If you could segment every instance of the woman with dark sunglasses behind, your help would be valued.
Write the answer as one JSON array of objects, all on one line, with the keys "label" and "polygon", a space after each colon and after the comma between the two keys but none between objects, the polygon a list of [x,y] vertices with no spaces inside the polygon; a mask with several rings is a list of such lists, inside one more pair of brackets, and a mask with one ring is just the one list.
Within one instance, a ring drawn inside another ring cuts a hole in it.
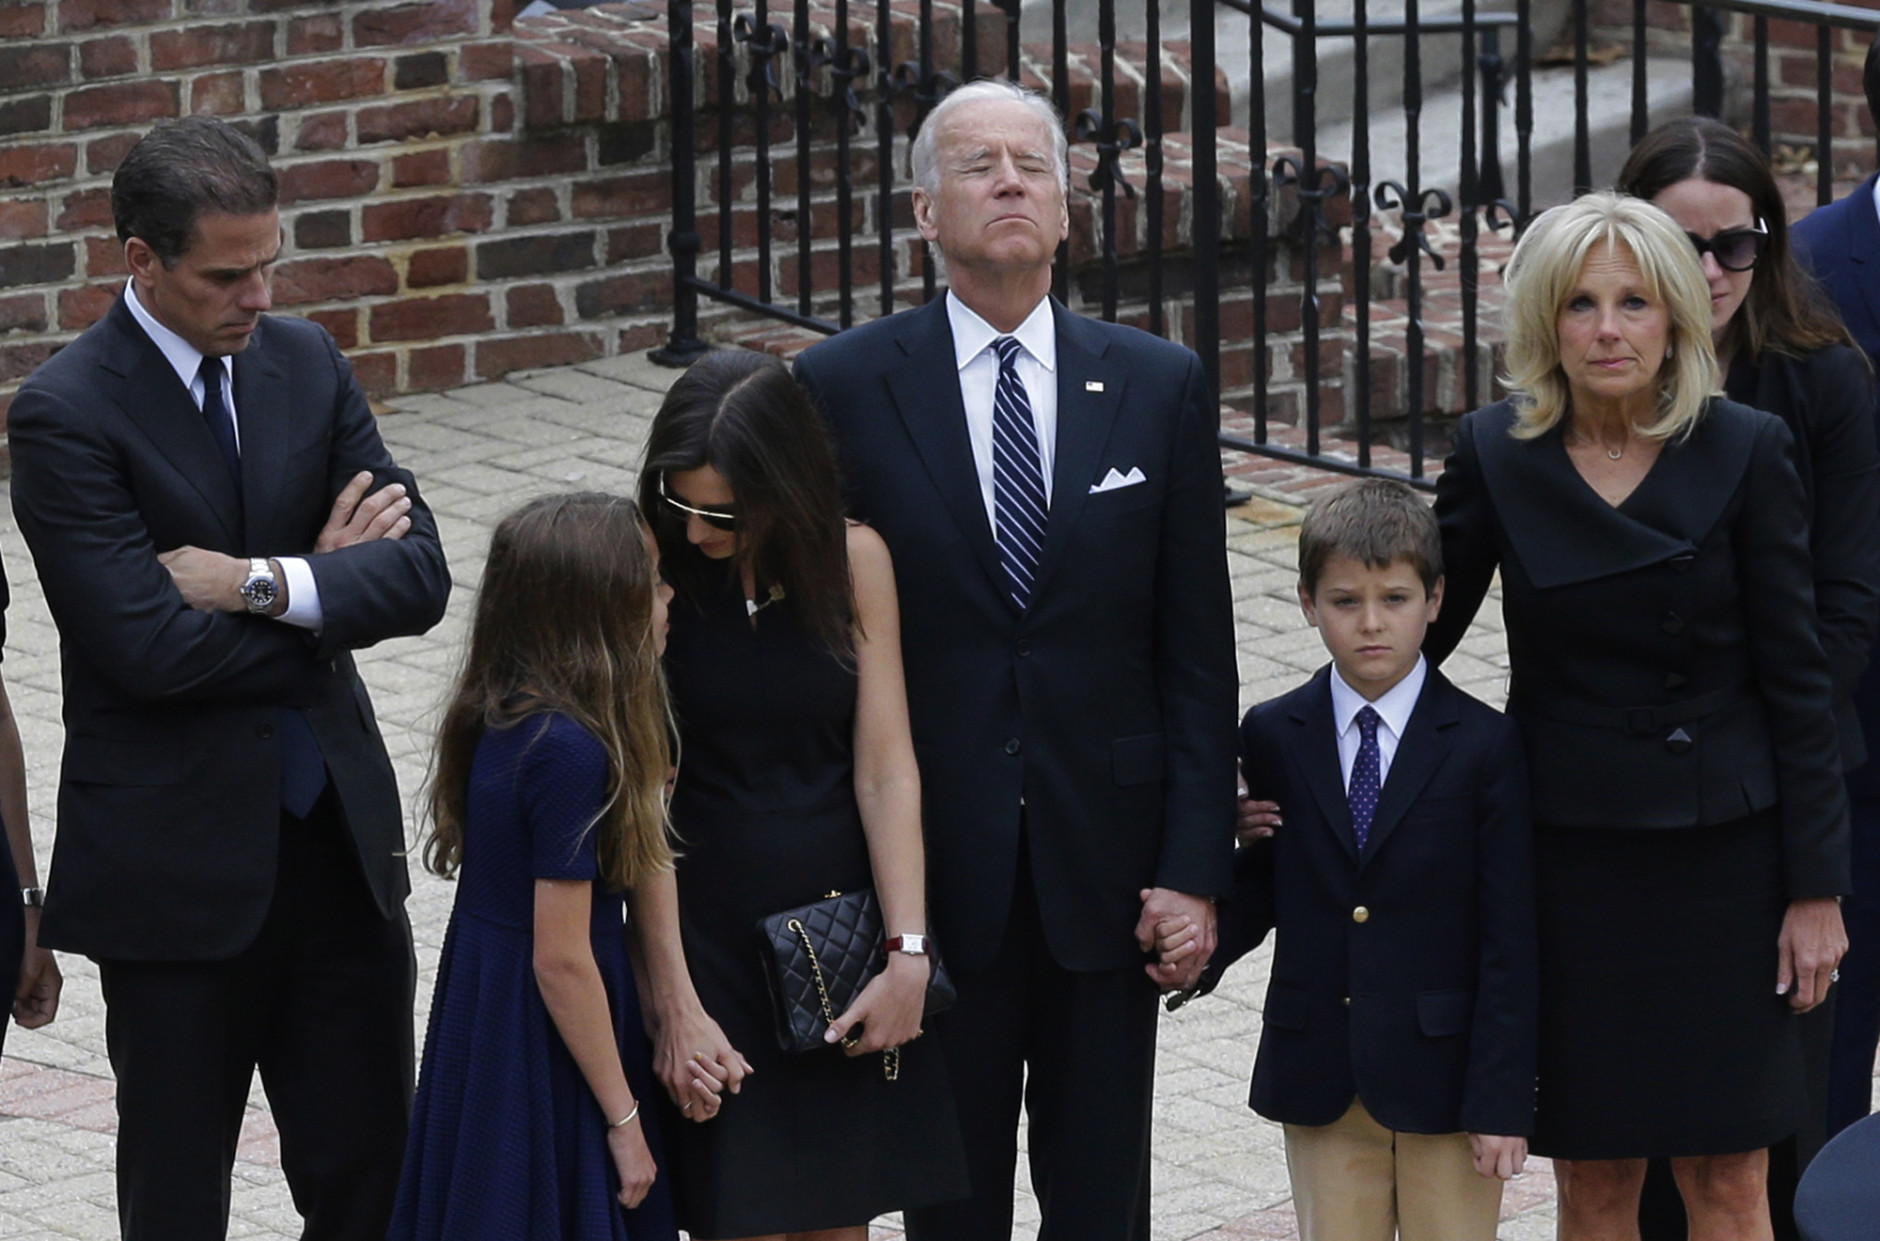
[{"label": "woman with dark sunglasses behind", "polygon": [[[680,855],[676,872],[636,910],[657,1068],[674,1106],[670,1160],[681,1225],[696,1239],[792,1237],[796,1241],[865,1241],[869,1219],[884,1212],[963,1197],[968,1185],[939,1048],[919,1041],[928,971],[919,777],[907,717],[894,572],[885,543],[871,528],[845,521],[835,459],[820,420],[783,364],[766,354],[734,350],[708,353],[675,383],[651,426],[639,487],[674,594],[665,664],[681,744],[671,807]],[[798,1054],[780,1051],[756,925],[770,914],[873,886],[889,940],[886,967],[831,1026],[829,1046]]]},{"label": "woman with dark sunglasses behind", "polygon": [[[1831,307],[1795,261],[1789,244],[1784,202],[1768,162],[1752,144],[1722,122],[1687,117],[1658,127],[1633,149],[1614,188],[1652,201],[1685,230],[1697,250],[1710,288],[1713,337],[1729,398],[1776,415],[1789,425],[1810,512],[1810,542],[1820,639],[1829,659],[1844,770],[1859,766],[1867,757],[1852,698],[1880,626],[1880,458],[1876,458],[1873,385],[1869,366]],[[1809,1064],[1809,1098],[1803,1131],[1771,1152],[1771,1212],[1778,1236],[1794,1236],[1788,1208],[1800,1168],[1823,1142],[1827,1058],[1833,1025],[1832,1002],[1801,1016]],[[1654,1166],[1640,1215],[1645,1241],[1685,1237],[1682,1210],[1666,1169]]]}]

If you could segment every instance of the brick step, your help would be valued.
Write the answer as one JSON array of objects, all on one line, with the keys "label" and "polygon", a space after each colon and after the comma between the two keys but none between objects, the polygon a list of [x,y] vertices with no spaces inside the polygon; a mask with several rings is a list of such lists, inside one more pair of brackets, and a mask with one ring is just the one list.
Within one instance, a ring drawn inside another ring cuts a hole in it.
[{"label": "brick step", "polygon": [[[518,22],[517,66],[523,92],[522,120],[533,128],[660,118],[669,111],[664,99],[648,99],[650,84],[665,82],[668,72],[664,6],[643,2],[561,12]],[[768,14],[772,37],[733,37],[730,103],[743,109],[752,104],[758,80],[774,92],[773,107],[791,113],[800,82],[815,97],[831,102],[845,83],[826,60],[800,79],[795,61],[800,46],[833,51],[836,6],[820,1],[808,5],[808,40],[796,39],[794,6],[774,5]],[[1163,44],[1158,86],[1164,125],[1170,131],[1193,128],[1190,44],[1184,39]],[[1115,49],[1115,115],[1144,123],[1143,102],[1149,91],[1146,43],[1122,43]],[[1082,42],[1067,48],[1067,86],[1070,115],[1101,104],[1100,47]],[[991,0],[974,0],[976,58],[980,73],[1000,73],[1006,68],[1005,7]],[[693,105],[702,114],[721,107],[718,65],[719,29],[708,20],[695,26],[696,70]],[[961,64],[963,5],[939,0],[932,4],[932,61],[943,69]],[[891,11],[890,49],[894,66],[918,66],[918,7],[898,2]],[[1051,90],[1052,48],[1048,42],[1026,42],[1021,49],[1021,80],[1037,89]],[[872,5],[850,4],[846,44],[877,55]],[[1228,122],[1231,97],[1225,74],[1217,69],[1212,87],[1216,122]],[[911,89],[896,92],[896,122],[904,130],[913,124],[916,104]],[[856,96],[872,113],[876,78],[872,72],[851,79]],[[698,127],[702,150],[717,143],[708,122]],[[827,107],[814,123],[833,126],[838,112]]]}]

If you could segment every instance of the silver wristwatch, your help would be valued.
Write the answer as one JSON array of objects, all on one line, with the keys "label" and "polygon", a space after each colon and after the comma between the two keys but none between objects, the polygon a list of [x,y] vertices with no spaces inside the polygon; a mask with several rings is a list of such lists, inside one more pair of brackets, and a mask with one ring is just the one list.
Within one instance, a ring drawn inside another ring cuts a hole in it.
[{"label": "silver wristwatch", "polygon": [[240,588],[240,592],[245,601],[248,613],[260,615],[267,614],[276,604],[280,595],[279,581],[267,558],[250,558],[247,579]]},{"label": "silver wristwatch", "polygon": [[899,952],[913,956],[921,956],[928,955],[928,937],[920,934],[904,934],[887,940],[885,946],[887,952]]}]

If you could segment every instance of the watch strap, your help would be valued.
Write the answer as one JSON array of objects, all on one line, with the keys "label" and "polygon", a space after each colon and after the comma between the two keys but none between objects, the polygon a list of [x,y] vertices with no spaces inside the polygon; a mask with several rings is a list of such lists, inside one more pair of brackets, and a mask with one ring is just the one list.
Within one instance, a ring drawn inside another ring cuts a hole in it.
[{"label": "watch strap", "polygon": [[919,934],[905,934],[887,939],[885,947],[887,952],[901,952],[908,955],[929,955],[928,936]]}]

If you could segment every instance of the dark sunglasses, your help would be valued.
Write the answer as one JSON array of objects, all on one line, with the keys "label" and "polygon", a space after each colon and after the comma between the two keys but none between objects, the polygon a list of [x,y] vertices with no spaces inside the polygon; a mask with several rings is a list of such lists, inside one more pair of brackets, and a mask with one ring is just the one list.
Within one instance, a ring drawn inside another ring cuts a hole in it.
[{"label": "dark sunglasses", "polygon": [[1755,228],[1724,231],[1707,240],[1687,231],[1687,236],[1696,250],[1700,259],[1706,253],[1713,255],[1721,268],[1731,272],[1743,272],[1753,268],[1767,246],[1769,237],[1765,222],[1759,218]]},{"label": "dark sunglasses", "polygon": [[708,525],[716,529],[727,532],[734,532],[739,518],[735,512],[702,509],[691,506],[672,496],[668,490],[663,473],[660,480],[660,492],[662,500],[674,510],[683,515],[696,515]]}]

